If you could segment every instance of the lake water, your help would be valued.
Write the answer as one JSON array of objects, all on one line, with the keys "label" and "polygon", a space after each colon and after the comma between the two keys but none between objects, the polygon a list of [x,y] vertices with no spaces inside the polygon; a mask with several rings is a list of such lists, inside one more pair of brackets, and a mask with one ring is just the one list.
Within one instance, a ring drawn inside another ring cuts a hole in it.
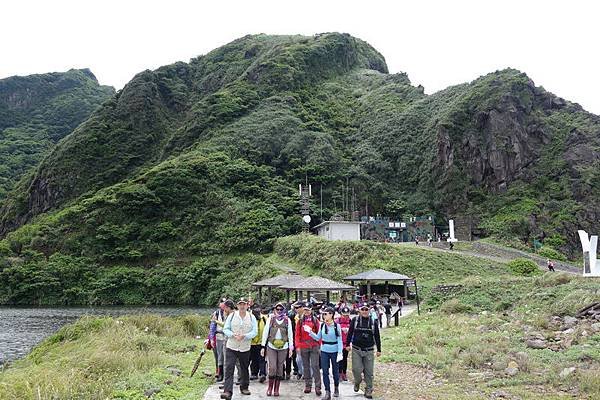
[{"label": "lake water", "polygon": [[100,315],[117,316],[147,313],[169,316],[194,313],[208,315],[211,310],[204,308],[180,307],[100,307],[90,308],[86,307],[60,308],[24,308],[0,307],[0,365],[6,362],[27,355],[31,348],[66,324],[72,323],[80,317],[86,315]]}]

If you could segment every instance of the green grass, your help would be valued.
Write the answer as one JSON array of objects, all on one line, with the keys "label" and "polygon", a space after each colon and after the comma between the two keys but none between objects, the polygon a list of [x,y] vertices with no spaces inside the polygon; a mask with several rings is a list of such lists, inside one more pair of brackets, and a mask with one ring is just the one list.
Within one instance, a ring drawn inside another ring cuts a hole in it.
[{"label": "green grass", "polygon": [[[214,370],[213,354],[207,353],[194,379],[188,377],[199,350],[192,350],[193,346],[201,347],[202,343],[194,339],[195,335],[205,336],[208,320],[197,316],[163,317],[152,315],[122,317],[117,319],[106,317],[85,317],[73,324],[64,327],[39,345],[25,358],[16,362],[0,373],[0,399],[6,400],[21,399],[143,399],[145,389],[160,388],[154,399],[198,399],[211,381],[203,376],[203,369]],[[184,373],[180,376],[174,376],[166,367],[175,367]]]},{"label": "green grass", "polygon": [[[549,337],[554,334],[550,321],[553,316],[573,315],[584,306],[600,299],[597,281],[563,273],[542,273],[532,276],[523,276],[513,273],[507,265],[457,253],[443,252],[425,247],[388,245],[370,242],[331,242],[313,236],[300,235],[278,239],[275,244],[273,262],[309,274],[321,275],[338,279],[348,274],[372,268],[382,268],[403,273],[416,278],[423,287],[423,314],[402,319],[399,327],[384,331],[382,362],[398,364],[396,373],[401,374],[403,363],[431,370],[444,384],[427,386],[418,393],[426,398],[488,398],[494,391],[503,390],[526,399],[549,399],[570,398],[575,392],[582,398],[594,398],[600,394],[600,335],[582,336],[583,329],[591,332],[589,326],[576,328],[571,347],[561,351],[528,349],[525,344],[525,328]],[[433,285],[442,284],[462,284],[463,288],[448,295],[430,292]],[[504,370],[511,361],[517,362],[521,371],[514,377],[504,376]],[[571,366],[577,367],[577,373],[564,379],[558,377],[562,369]]]}]

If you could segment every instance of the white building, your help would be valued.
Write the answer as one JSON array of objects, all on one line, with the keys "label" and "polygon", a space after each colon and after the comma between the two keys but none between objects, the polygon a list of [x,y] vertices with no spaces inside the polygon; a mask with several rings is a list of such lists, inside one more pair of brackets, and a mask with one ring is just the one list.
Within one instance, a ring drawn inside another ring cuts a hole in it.
[{"label": "white building", "polygon": [[361,222],[356,221],[325,221],[314,227],[318,235],[329,240],[353,240],[357,241],[360,240],[360,228]]}]

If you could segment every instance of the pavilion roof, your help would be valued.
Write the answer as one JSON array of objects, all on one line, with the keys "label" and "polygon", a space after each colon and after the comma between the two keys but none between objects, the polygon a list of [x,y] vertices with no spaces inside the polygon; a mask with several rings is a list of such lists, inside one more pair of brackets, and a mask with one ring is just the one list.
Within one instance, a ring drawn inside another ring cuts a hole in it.
[{"label": "pavilion roof", "polygon": [[409,280],[413,279],[405,275],[388,271],[381,269],[375,269],[367,271],[345,277],[343,280],[348,281],[384,281],[405,280]]},{"label": "pavilion roof", "polygon": [[283,285],[291,284],[297,281],[305,279],[306,278],[294,272],[288,272],[290,273],[283,274],[253,283],[252,286],[259,287],[279,287]]},{"label": "pavilion roof", "polygon": [[320,277],[309,277],[303,279],[280,286],[281,289],[298,290],[355,290],[355,287],[341,282],[337,282],[326,278]]}]

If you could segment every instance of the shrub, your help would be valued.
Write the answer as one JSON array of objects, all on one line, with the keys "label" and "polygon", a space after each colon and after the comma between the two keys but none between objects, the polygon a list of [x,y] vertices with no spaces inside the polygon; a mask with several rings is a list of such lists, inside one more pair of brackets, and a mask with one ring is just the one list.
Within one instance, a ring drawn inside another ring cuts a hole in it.
[{"label": "shrub", "polygon": [[469,313],[473,311],[473,308],[469,305],[463,303],[459,300],[455,298],[449,300],[445,302],[441,305],[440,310],[441,311],[448,314]]},{"label": "shrub", "polygon": [[565,255],[553,248],[548,246],[543,246],[538,252],[539,255],[545,258],[546,258],[554,260],[565,261],[568,259]]},{"label": "shrub", "polygon": [[532,276],[537,275],[541,273],[539,269],[537,264],[533,261],[528,259],[521,258],[517,258],[507,263],[508,267],[514,274],[522,276]]}]

